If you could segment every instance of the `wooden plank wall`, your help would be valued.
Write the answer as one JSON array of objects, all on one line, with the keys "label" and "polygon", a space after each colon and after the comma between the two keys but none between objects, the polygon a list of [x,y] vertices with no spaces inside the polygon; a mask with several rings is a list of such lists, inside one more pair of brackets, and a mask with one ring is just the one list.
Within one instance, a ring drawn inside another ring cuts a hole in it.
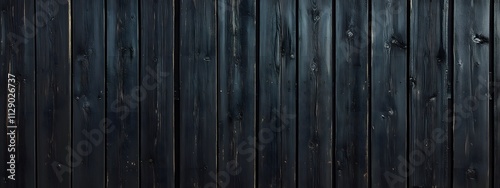
[{"label": "wooden plank wall", "polygon": [[[0,165],[0,188],[26,187],[55,188],[86,187],[308,187],[465,187],[483,188],[500,186],[500,131],[499,127],[500,85],[500,0],[251,0],[0,0]],[[10,172],[12,154],[15,160],[15,177]],[[8,120],[15,107],[15,121]],[[9,74],[15,75],[15,80],[9,81]],[[14,141],[16,151],[9,152]],[[14,106],[7,103],[15,97]]]}]

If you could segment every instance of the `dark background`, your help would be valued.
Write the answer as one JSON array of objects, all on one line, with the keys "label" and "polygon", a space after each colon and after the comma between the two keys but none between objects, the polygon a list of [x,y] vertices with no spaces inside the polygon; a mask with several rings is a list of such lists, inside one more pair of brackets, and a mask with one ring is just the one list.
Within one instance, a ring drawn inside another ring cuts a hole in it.
[{"label": "dark background", "polygon": [[[500,0],[173,0],[0,0],[0,126],[0,188],[21,187],[57,188],[120,187],[227,187],[305,187],[468,187],[475,188],[500,187],[500,123],[499,114],[500,48]],[[8,72],[16,76],[16,182],[8,179],[8,154],[7,79]]]}]

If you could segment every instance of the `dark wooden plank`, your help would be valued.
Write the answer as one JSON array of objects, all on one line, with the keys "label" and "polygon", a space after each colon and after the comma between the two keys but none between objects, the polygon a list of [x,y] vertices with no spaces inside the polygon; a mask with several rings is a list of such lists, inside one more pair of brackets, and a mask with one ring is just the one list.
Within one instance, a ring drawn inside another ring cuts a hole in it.
[{"label": "dark wooden plank", "polygon": [[336,68],[335,87],[336,85],[335,98],[336,129],[335,134],[335,163],[336,187],[368,187],[369,171],[368,145],[369,139],[368,135],[369,127],[369,97],[370,93],[369,86],[369,52],[368,9],[369,5],[367,0],[352,1],[354,2],[342,1],[336,1],[336,32],[335,45]]},{"label": "dark wooden plank", "polygon": [[[2,35],[0,51],[0,59],[1,65],[0,70],[2,77],[0,87],[2,91],[0,95],[0,118],[1,122],[7,122],[5,118],[7,103],[6,93],[7,87],[7,72],[15,75],[15,106],[16,120],[14,126],[18,126],[15,129],[8,129],[8,133],[12,130],[16,131],[16,142],[14,147],[9,147],[10,138],[6,139],[1,139],[2,153],[7,155],[0,155],[0,161],[4,161],[0,165],[2,171],[0,176],[6,178],[0,182],[0,187],[36,187],[35,159],[36,155],[35,150],[35,81],[35,51],[34,27],[33,23],[35,10],[34,11],[35,4],[33,0],[23,1],[18,1],[10,0],[8,1],[3,1],[0,6],[2,11],[0,20],[1,24],[0,37]],[[6,175],[12,175],[7,170],[6,162],[10,162],[10,154],[15,154],[15,181],[11,181]],[[3,126],[0,138],[5,138],[6,132]],[[7,151],[13,148],[16,150]]]},{"label": "dark wooden plank", "polygon": [[8,173],[6,169],[8,168],[7,162],[10,156],[7,151],[8,144],[7,129],[8,122],[7,121],[7,89],[9,67],[8,58],[7,54],[9,49],[7,44],[8,40],[5,36],[9,33],[9,29],[7,27],[7,20],[9,20],[9,15],[6,11],[12,7],[11,2],[6,1],[2,1],[0,4],[0,33],[2,37],[0,39],[0,75],[2,75],[0,79],[0,98],[0,134],[0,147],[2,148],[2,152],[0,155],[0,168],[3,170],[0,170],[0,186],[3,187],[7,187],[7,182],[12,180],[8,180]]},{"label": "dark wooden plank", "polygon": [[296,163],[296,126],[297,64],[296,65],[297,47],[296,0],[269,0],[267,1],[260,1],[259,30],[259,38],[258,101],[258,127],[256,148],[258,156],[257,163],[257,187],[296,187],[297,182],[296,177],[297,164]]},{"label": "dark wooden plank", "polygon": [[500,0],[495,0],[491,3],[493,3],[493,30],[494,42],[493,47],[494,51],[492,51],[494,57],[493,62],[493,83],[489,84],[494,87],[492,89],[493,97],[493,125],[494,129],[493,136],[494,143],[493,141],[494,156],[493,161],[494,162],[493,167],[494,168],[492,176],[493,176],[493,187],[500,187],[500,179],[495,177],[499,177],[500,173],[500,116],[497,114],[500,114],[500,64],[497,62],[500,62],[500,54],[496,53],[500,48]]},{"label": "dark wooden plank", "polygon": [[138,0],[108,0],[106,5],[107,29],[107,42],[106,47],[107,59],[106,96],[107,120],[106,155],[106,163],[107,169],[106,176],[106,185],[111,188],[118,187],[139,187],[139,115],[138,111],[140,99],[143,94],[139,88],[139,68],[138,19]]},{"label": "dark wooden plank", "polygon": [[174,40],[174,0],[146,0],[141,2],[141,70],[141,89],[144,93],[140,111],[141,115],[141,154],[140,158],[141,180],[141,187],[175,187],[174,162],[174,90],[173,84]]},{"label": "dark wooden plank", "polygon": [[453,169],[453,187],[490,187],[490,145],[489,126],[490,120],[489,111],[489,100],[490,42],[488,41],[490,36],[490,12],[491,0],[474,0],[472,1],[458,1],[454,2],[454,94],[455,107],[453,137],[453,156],[454,160]]},{"label": "dark wooden plank", "polygon": [[372,3],[372,71],[372,82],[371,95],[373,96],[371,118],[372,116],[371,157],[371,165],[372,187],[406,187],[407,183],[405,162],[407,150],[407,47],[407,11],[408,9],[406,0],[373,0]]},{"label": "dark wooden plank", "polygon": [[100,127],[100,123],[105,117],[105,59],[104,24],[105,20],[104,13],[104,1],[100,0],[72,0],[72,42],[73,72],[73,141],[72,148],[76,151],[74,155],[82,158],[72,166],[73,172],[72,188],[85,187],[105,187],[105,134]]},{"label": "dark wooden plank", "polygon": [[217,165],[217,76],[216,31],[217,27],[216,22],[216,5],[215,0],[194,1],[190,0],[180,0],[180,22],[179,26],[180,42],[180,60],[179,64],[180,84],[180,150],[179,167],[180,187],[205,187],[208,185],[215,186],[213,182],[217,177],[216,167]]},{"label": "dark wooden plank", "polygon": [[249,147],[248,138],[254,138],[256,135],[256,118],[255,120],[256,102],[255,96],[256,92],[256,62],[257,58],[256,37],[256,0],[217,0],[218,28],[218,41],[219,79],[218,124],[218,166],[219,186],[224,187],[255,187],[255,158],[251,157],[252,152],[256,152],[254,148]]},{"label": "dark wooden plank", "polygon": [[298,49],[298,93],[298,143],[298,172],[297,170],[298,187],[333,187],[333,161],[332,154],[333,140],[332,136],[334,111],[333,113],[333,69],[332,49],[333,41],[332,28],[333,20],[332,15],[333,1],[329,0],[313,0],[309,1],[298,1],[298,30],[299,34]]},{"label": "dark wooden plank", "polygon": [[[70,5],[67,0],[53,5],[59,11],[47,11],[45,7],[37,5],[35,18],[37,30],[36,35],[36,89],[37,97],[36,101],[37,151],[37,187],[45,188],[71,187],[71,166],[78,161],[73,155],[71,149],[71,127],[72,123],[71,118],[72,103],[71,88],[71,67],[70,18]],[[37,0],[36,3],[41,4],[47,1]]]},{"label": "dark wooden plank", "polygon": [[408,163],[412,168],[409,172],[409,187],[450,187],[451,170],[452,166],[451,155],[448,138],[449,131],[449,126],[452,121],[447,114],[451,109],[451,105],[449,102],[451,95],[450,85],[452,81],[449,73],[451,67],[450,62],[451,56],[449,36],[451,31],[450,28],[449,17],[450,13],[449,6],[449,1],[412,1],[411,5],[412,9],[410,17],[410,65],[410,108],[409,125],[410,133]]}]

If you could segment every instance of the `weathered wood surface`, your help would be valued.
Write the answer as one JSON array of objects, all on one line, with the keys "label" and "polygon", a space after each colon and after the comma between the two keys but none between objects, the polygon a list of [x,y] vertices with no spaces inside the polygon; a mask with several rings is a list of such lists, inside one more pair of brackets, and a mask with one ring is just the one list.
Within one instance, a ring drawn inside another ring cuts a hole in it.
[{"label": "weathered wood surface", "polygon": [[297,124],[298,128],[297,140],[298,148],[297,152],[298,160],[297,183],[298,187],[333,187],[333,134],[334,119],[333,102],[334,98],[333,87],[333,78],[334,62],[332,57],[333,43],[333,35],[332,31],[333,17],[332,13],[333,3],[331,0],[313,0],[311,1],[298,1],[298,30],[299,34],[298,49],[298,106],[297,113],[298,120]]},{"label": "weathered wood surface", "polygon": [[368,147],[369,139],[369,100],[370,92],[369,83],[370,79],[369,70],[369,59],[370,55],[369,46],[370,43],[368,26],[369,22],[368,17],[369,1],[365,0],[358,0],[353,2],[343,1],[336,1],[335,42],[335,116],[335,156],[334,163],[335,167],[336,187],[369,187],[369,151]]},{"label": "weathered wood surface", "polygon": [[0,145],[2,149],[0,157],[0,169],[2,169],[0,173],[0,187],[10,188],[19,187],[36,187],[36,155],[35,150],[36,146],[35,111],[35,42],[33,30],[34,10],[34,0],[22,1],[18,1],[10,0],[0,2],[0,37],[0,73],[1,77],[0,86],[1,90],[0,95],[0,122],[8,122],[6,117],[7,91],[7,83],[8,73],[12,74],[16,76],[15,108],[16,116],[16,138],[17,142],[15,147],[16,173],[15,177],[16,181],[12,181],[8,179],[8,175],[12,175],[7,171],[9,165],[5,162],[10,161],[10,153],[6,152],[11,138],[3,139],[7,132],[3,123],[0,132]]},{"label": "weathered wood surface", "polygon": [[453,53],[454,67],[454,85],[453,100],[455,101],[454,112],[453,141],[453,187],[475,187],[479,188],[491,186],[491,174],[490,151],[490,130],[489,85],[490,63],[490,12],[491,0],[475,0],[473,1],[458,1],[454,2],[454,30],[453,39],[454,49]]},{"label": "weathered wood surface", "polygon": [[[71,187],[72,176],[71,167],[78,162],[74,157],[73,151],[71,151],[72,125],[72,78],[71,71],[72,67],[70,21],[71,4],[67,1],[61,1],[61,3],[55,1],[53,6],[58,8],[48,12],[44,7],[39,5],[35,7],[37,13],[34,21],[36,25],[36,122],[37,135],[36,138],[37,168],[37,187],[44,188],[56,188]],[[37,5],[47,2],[40,0],[36,0]]]},{"label": "weathered wood surface", "polygon": [[295,0],[271,0],[267,1],[260,1],[259,30],[258,99],[258,127],[256,148],[258,157],[257,162],[257,187],[297,187],[297,139],[296,135],[297,123],[297,104],[296,100],[297,94],[297,27],[296,23],[297,15],[296,9],[297,3]]},{"label": "weathered wood surface", "polygon": [[218,133],[218,171],[221,178],[218,182],[220,187],[255,187],[255,166],[256,162],[254,154],[256,150],[251,147],[248,138],[255,138],[256,134],[256,81],[257,43],[256,39],[257,35],[256,28],[256,0],[217,0],[218,24],[218,60],[219,65],[218,74],[219,83],[218,102]]},{"label": "weathered wood surface", "polygon": [[198,1],[184,0],[180,0],[180,21],[179,25],[180,43],[179,49],[180,99],[180,148],[179,169],[180,187],[204,187],[210,184],[212,187],[217,177],[217,76],[217,66],[218,66],[216,33],[217,29],[216,6],[215,0]]},{"label": "weathered wood surface", "polygon": [[138,6],[138,0],[108,0],[106,6],[106,91],[106,122],[103,124],[106,131],[106,187],[114,188],[117,187],[139,187],[139,136],[139,116],[140,100],[143,94],[140,90],[139,85],[139,58],[138,21],[139,17]]},{"label": "weathered wood surface", "polygon": [[371,80],[372,78],[371,96],[375,99],[372,100],[371,115],[372,122],[371,129],[371,165],[372,187],[407,187],[406,170],[404,166],[405,160],[407,156],[407,109],[408,79],[407,68],[408,46],[407,14],[408,8],[407,1],[403,0],[372,0],[372,60],[371,65],[372,71]]},{"label": "weathered wood surface", "polygon": [[72,179],[72,187],[103,187],[106,181],[105,168],[106,163],[101,162],[105,157],[105,133],[100,129],[100,124],[105,118],[105,68],[106,70],[105,55],[104,8],[105,2],[101,0],[72,0],[72,65],[73,91],[72,100],[73,108],[72,112],[73,118],[72,138],[73,140],[72,147],[80,159],[72,166],[73,170]]},{"label": "weathered wood surface", "polygon": [[141,72],[140,81],[141,98],[140,117],[140,179],[141,187],[175,187],[175,154],[174,141],[175,137],[174,126],[174,71],[174,13],[174,1],[170,0],[146,0],[141,2],[141,25],[140,36],[141,40],[140,49],[140,58],[141,62],[140,67]]},{"label": "weathered wood surface", "polygon": [[408,162],[413,168],[409,173],[409,187],[450,187],[451,170],[452,164],[449,135],[453,120],[448,113],[452,110],[451,97],[452,54],[450,38],[451,30],[449,1],[412,1],[410,28],[410,63],[409,82],[410,91],[409,95],[410,107],[409,125],[410,129]]},{"label": "weathered wood surface", "polygon": [[[0,0],[0,168],[0,187],[299,187],[498,187],[500,134],[498,113],[499,109],[500,55],[495,53],[500,47],[500,0],[414,0],[357,0],[353,1],[305,0],[124,0]],[[17,156],[16,171],[17,181],[7,180],[7,92],[7,73],[16,75]]]}]

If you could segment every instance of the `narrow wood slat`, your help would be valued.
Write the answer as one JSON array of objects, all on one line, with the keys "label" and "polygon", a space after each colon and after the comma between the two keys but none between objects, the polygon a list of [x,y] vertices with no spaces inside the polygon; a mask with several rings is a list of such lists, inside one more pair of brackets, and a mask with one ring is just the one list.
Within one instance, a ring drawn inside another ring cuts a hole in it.
[{"label": "narrow wood slat", "polygon": [[108,0],[106,6],[107,25],[106,42],[107,73],[106,82],[107,90],[106,95],[107,121],[104,125],[107,134],[106,141],[106,186],[110,188],[121,187],[139,187],[139,103],[144,94],[140,91],[139,84],[139,72],[138,15],[138,0]]},{"label": "narrow wood slat", "polygon": [[[43,6],[36,5],[36,15],[35,20],[37,29],[36,36],[36,94],[37,99],[36,110],[37,141],[37,187],[42,188],[46,188],[71,187],[71,167],[79,161],[74,156],[71,147],[71,131],[72,123],[71,114],[72,110],[71,81],[71,66],[70,19],[70,3],[67,1],[54,1],[56,9],[49,11]],[[37,0],[36,3],[41,5],[47,1]]]},{"label": "narrow wood slat", "polygon": [[406,0],[372,0],[372,43],[372,82],[371,94],[374,99],[372,103],[371,115],[372,119],[371,154],[371,165],[372,187],[406,187],[407,183],[406,173],[407,131],[407,47],[407,14],[408,8]]},{"label": "narrow wood slat", "polygon": [[297,187],[296,172],[297,168],[296,159],[296,125],[297,69],[296,61],[297,57],[297,41],[296,8],[297,4],[295,0],[270,0],[266,1],[260,1],[259,30],[259,41],[258,112],[258,137],[256,145],[258,157],[257,162],[257,187]]},{"label": "narrow wood slat", "polygon": [[298,171],[297,175],[298,183],[298,187],[333,187],[333,156],[332,158],[333,140],[332,136],[334,112],[333,111],[333,74],[334,66],[332,56],[333,38],[332,31],[333,27],[332,14],[333,2],[330,0],[313,0],[311,1],[298,1],[298,28],[299,36],[298,47],[299,51],[298,56],[298,75],[299,79],[298,84],[298,135],[297,139],[298,147]]},{"label": "narrow wood slat", "polygon": [[[35,119],[36,115],[35,108],[36,87],[35,82],[35,39],[27,32],[29,28],[33,27],[35,12],[35,0],[17,1],[12,0],[13,8],[7,11],[7,15],[13,15],[10,20],[12,21],[11,33],[7,34],[7,38],[10,42],[10,47],[11,61],[9,61],[12,73],[16,75],[17,81],[16,105],[17,127],[18,136],[16,146],[16,180],[15,185],[11,183],[8,187],[36,187],[36,128]],[[21,42],[21,39],[15,40],[15,35],[28,39]],[[8,38],[12,35],[12,40]]]},{"label": "narrow wood slat", "polygon": [[[2,43],[0,47],[0,75],[2,75],[2,78],[0,78],[0,94],[0,127],[0,147],[5,148],[0,155],[0,168],[5,170],[0,170],[0,177],[2,177],[0,184],[1,187],[7,187],[7,182],[8,182],[7,178],[9,174],[6,169],[8,168],[7,162],[11,156],[6,152],[8,145],[7,127],[8,123],[7,116],[7,99],[8,91],[7,93],[8,74],[9,70],[8,69],[9,65],[8,60],[8,56],[7,54],[9,49],[3,44],[6,39],[3,37],[1,37]],[[9,31],[7,28],[7,24],[5,20],[9,20],[9,13],[2,11],[0,14],[0,32],[1,36],[6,36]],[[10,2],[6,1],[2,1],[0,4],[0,9],[3,10],[9,9],[12,6]]]},{"label": "narrow wood slat", "polygon": [[105,59],[104,4],[104,0],[72,0],[72,33],[73,81],[73,140],[74,156],[81,158],[73,166],[73,175],[72,188],[85,187],[104,187],[105,183],[105,134],[99,123],[105,119]]},{"label": "narrow wood slat", "polygon": [[335,163],[336,187],[369,187],[369,160],[368,147],[369,139],[368,135],[369,129],[369,97],[370,93],[369,86],[369,57],[370,53],[369,49],[368,12],[369,5],[367,0],[359,0],[351,2],[338,0],[336,3],[336,20],[335,29],[336,35],[335,42],[336,46],[335,55],[336,59],[335,80],[336,89],[335,94],[335,112],[336,116],[335,147]]},{"label": "narrow wood slat", "polygon": [[173,67],[174,63],[174,0],[146,0],[141,2],[141,8],[140,12],[141,16],[141,67],[140,88],[143,94],[142,98],[140,111],[141,115],[140,132],[141,136],[140,151],[141,187],[175,187],[175,178],[174,171],[175,163],[174,158],[175,154],[174,147],[174,89],[173,85],[174,77]]},{"label": "narrow wood slat", "polygon": [[493,144],[494,154],[493,163],[494,161],[493,168],[493,187],[500,187],[500,178],[494,178],[500,176],[500,116],[498,115],[500,112],[500,64],[497,62],[500,62],[500,54],[497,53],[500,48],[500,0],[493,0],[493,16],[494,14],[493,23],[493,38],[494,45],[493,47],[494,51],[492,51],[494,57],[493,62],[493,82],[489,85],[493,87],[491,92],[493,93],[493,115],[494,113],[493,120]]},{"label": "narrow wood slat", "polygon": [[255,186],[255,156],[251,157],[255,152],[255,148],[251,147],[248,138],[255,138],[256,122],[255,116],[256,106],[256,80],[256,62],[257,58],[256,37],[256,0],[217,0],[218,27],[218,57],[219,69],[218,118],[218,174],[219,178],[218,182],[220,187],[246,187],[250,188]]},{"label": "narrow wood slat", "polygon": [[[2,127],[0,134],[0,146],[2,146],[2,151],[0,169],[2,169],[0,176],[5,178],[0,183],[0,187],[12,188],[17,187],[36,187],[36,181],[35,160],[36,155],[35,150],[35,90],[35,41],[33,33],[30,29],[34,28],[33,22],[34,16],[34,0],[22,1],[17,1],[11,0],[0,3],[0,9],[3,10],[0,14],[0,36],[2,36],[2,43],[0,46],[0,75],[2,75],[0,86],[0,120]],[[16,76],[15,90],[15,97],[16,129],[16,141],[14,148],[10,142],[10,137],[6,134],[14,129],[5,129],[5,125],[10,125],[6,117],[7,97],[7,86],[8,72]],[[15,181],[10,180],[8,176],[12,174],[6,171],[10,168],[10,154],[15,154]],[[13,148],[16,150],[7,151]],[[4,139],[6,135],[8,139]]]},{"label": "narrow wood slat", "polygon": [[216,5],[215,0],[194,1],[190,0],[180,0],[180,21],[179,25],[180,45],[179,49],[180,98],[180,131],[179,140],[180,144],[179,163],[179,169],[180,187],[199,187],[214,186],[212,181],[217,180],[217,77],[216,31],[217,29],[216,20]]},{"label": "narrow wood slat", "polygon": [[449,130],[452,120],[448,115],[452,108],[450,103],[451,95],[450,87],[451,83],[450,71],[451,66],[450,29],[449,17],[450,13],[449,5],[449,1],[412,1],[410,40],[410,86],[410,121],[410,141],[408,160],[408,165],[412,167],[409,171],[409,179],[410,183],[409,187],[450,187],[451,170],[452,166],[451,155],[448,138]]},{"label": "narrow wood slat", "polygon": [[489,87],[490,61],[490,42],[488,41],[490,36],[490,12],[491,0],[475,0],[473,1],[454,1],[454,8],[454,99],[455,103],[454,110],[453,145],[453,187],[472,187],[479,188],[491,186],[490,177],[491,176],[490,167],[490,145]]}]

